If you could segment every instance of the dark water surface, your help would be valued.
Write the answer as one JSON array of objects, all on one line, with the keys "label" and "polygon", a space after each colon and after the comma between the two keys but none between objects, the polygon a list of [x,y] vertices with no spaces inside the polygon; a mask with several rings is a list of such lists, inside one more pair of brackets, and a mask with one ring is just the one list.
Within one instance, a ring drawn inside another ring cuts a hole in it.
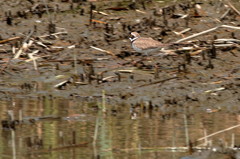
[{"label": "dark water surface", "polygon": [[[193,110],[189,113],[185,108],[186,116],[183,109],[178,109],[172,113],[160,108],[146,111],[140,109],[134,112],[127,106],[111,106],[107,105],[107,112],[105,113],[97,109],[96,104],[86,104],[75,99],[71,100],[43,98],[38,100],[28,99],[15,99],[8,101],[0,101],[1,113],[1,120],[7,120],[9,110],[13,112],[15,120],[23,120],[23,124],[16,124],[15,129],[9,129],[1,127],[0,153],[2,154],[0,158],[14,158],[18,159],[27,158],[52,158],[56,159],[75,158],[129,158],[133,159],[138,158],[154,158],[171,159],[178,158],[189,155],[185,150],[179,148],[185,146],[187,137],[193,142],[204,136],[204,132],[210,134],[229,127],[240,124],[238,115],[231,114],[220,111],[212,113],[207,113],[207,111]],[[208,142],[217,146],[220,141],[229,147],[233,144],[239,144],[239,128],[233,129],[208,138]],[[177,147],[177,150],[171,150],[171,147]],[[202,144],[203,140],[194,145]]]}]

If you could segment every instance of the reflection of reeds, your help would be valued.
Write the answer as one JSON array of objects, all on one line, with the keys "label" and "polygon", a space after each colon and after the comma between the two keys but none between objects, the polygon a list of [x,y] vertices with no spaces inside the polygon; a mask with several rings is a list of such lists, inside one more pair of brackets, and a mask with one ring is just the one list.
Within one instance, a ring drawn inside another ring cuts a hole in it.
[{"label": "reflection of reeds", "polygon": [[94,133],[93,144],[93,148],[95,159],[97,156],[97,148],[96,143],[98,135],[99,121],[100,112],[99,112],[97,117],[96,120],[95,128]]},{"label": "reflection of reeds", "polygon": [[[240,127],[240,124],[234,126],[221,130],[216,132],[208,135],[206,135],[203,137],[196,140],[197,141],[199,141],[204,140],[206,143],[207,139],[207,138],[211,137],[224,132],[231,130],[235,128]],[[231,145],[235,144],[234,143],[233,139],[234,141],[234,136],[232,136],[232,144]]]},{"label": "reflection of reeds", "polygon": [[102,98],[101,102],[99,102],[97,103],[98,109],[102,111],[102,112],[106,112],[106,99],[105,90],[102,90],[102,95],[100,96],[102,96],[101,100]]},{"label": "reflection of reeds", "polygon": [[102,97],[101,110],[104,112],[106,112],[106,101],[105,90],[102,90]]},{"label": "reflection of reeds", "polygon": [[107,152],[108,156],[112,156],[110,157],[111,159],[113,154],[112,149],[113,151],[112,144],[112,137],[113,139],[112,132],[112,128],[111,124],[108,123],[112,121],[111,120],[107,120],[105,115],[107,115],[101,111],[99,111],[96,119],[95,130],[94,129],[93,145],[94,157],[97,158],[100,156],[100,152]]},{"label": "reflection of reeds", "polygon": [[74,64],[74,71],[76,75],[78,74],[77,69],[77,58],[75,50],[73,54]]},{"label": "reflection of reeds", "polygon": [[232,142],[231,140],[232,144],[231,142],[231,148],[234,148],[235,144],[235,135],[236,134],[232,133]]},{"label": "reflection of reeds", "polygon": [[19,121],[22,122],[23,120],[23,113],[21,108],[19,111]]},{"label": "reflection of reeds", "polygon": [[191,145],[189,143],[190,139],[189,138],[188,125],[186,114],[183,114],[184,120],[184,125],[185,133],[186,141],[185,139],[186,143],[187,148],[188,147]]},{"label": "reflection of reeds", "polygon": [[102,100],[101,105],[99,102],[98,104],[98,108],[102,110],[98,112],[98,117],[97,115],[96,121],[94,133],[93,142],[93,149],[95,158],[97,158],[98,154],[97,149],[97,144],[96,146],[97,142],[98,134],[100,122],[99,121],[100,116],[102,116],[102,112],[106,112],[106,103],[105,90],[102,90]]},{"label": "reflection of reeds", "polygon": [[[209,139],[205,138],[204,142],[204,146],[207,146],[208,144],[208,140]],[[204,136],[206,137],[207,135],[207,131],[204,127]]]},{"label": "reflection of reeds", "polygon": [[[15,134],[15,130],[13,129],[11,129],[11,133],[12,147],[12,158],[15,159],[16,159],[16,144],[15,141],[16,143]],[[14,122],[14,115],[12,110],[10,110],[8,111],[8,115],[9,117],[11,122]]]},{"label": "reflection of reeds", "polygon": [[16,159],[16,141],[15,134],[15,130],[11,129],[12,145],[12,156],[13,154],[12,158],[15,159]]}]

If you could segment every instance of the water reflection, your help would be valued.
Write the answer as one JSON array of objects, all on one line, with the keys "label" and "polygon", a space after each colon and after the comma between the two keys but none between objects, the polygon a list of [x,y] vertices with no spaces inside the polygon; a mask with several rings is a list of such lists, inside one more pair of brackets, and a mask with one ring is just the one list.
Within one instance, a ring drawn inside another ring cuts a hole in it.
[{"label": "water reflection", "polygon": [[[238,115],[221,112],[208,113],[204,111],[195,110],[195,112],[187,113],[180,110],[169,111],[172,113],[166,113],[159,109],[147,110],[142,109],[135,110],[134,118],[132,118],[132,112],[128,106],[108,107],[106,113],[96,109],[96,104],[83,103],[77,100],[67,100],[55,98],[44,98],[40,99],[16,99],[9,101],[0,101],[1,111],[1,121],[6,121],[9,117],[11,111],[13,120],[17,120],[21,124],[15,123],[14,127],[10,128],[2,127],[0,145],[1,158],[12,158],[16,159],[27,158],[54,158],[58,159],[73,158],[152,158],[173,159],[188,155],[184,149],[180,150],[173,150],[172,147],[183,147],[189,144],[188,140],[192,141],[195,145],[204,143],[206,139],[195,143],[197,139],[220,130],[239,124],[239,119]],[[219,139],[229,147],[233,142],[233,133],[234,135],[234,144],[239,146],[239,127],[233,129],[208,138],[207,142],[218,146]]]}]

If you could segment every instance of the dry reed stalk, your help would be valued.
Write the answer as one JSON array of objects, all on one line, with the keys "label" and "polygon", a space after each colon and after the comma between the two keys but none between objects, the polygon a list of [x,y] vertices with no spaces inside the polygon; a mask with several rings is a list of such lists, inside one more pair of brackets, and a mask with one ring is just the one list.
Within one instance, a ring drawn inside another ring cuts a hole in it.
[{"label": "dry reed stalk", "polygon": [[239,11],[233,6],[229,0],[228,1],[228,6],[240,16],[240,11]]},{"label": "dry reed stalk", "polygon": [[216,30],[220,28],[226,28],[240,30],[240,27],[231,26],[227,25],[222,25],[215,27],[201,32],[199,33],[194,34],[182,39],[179,40],[175,43],[180,43],[180,42],[188,40],[199,36],[205,34]]},{"label": "dry reed stalk", "polygon": [[11,38],[3,40],[0,41],[0,44],[3,44],[14,40],[18,40],[22,38],[20,37],[15,37]]},{"label": "dry reed stalk", "polygon": [[105,50],[97,47],[91,46],[90,47],[92,48],[99,51],[104,52],[110,55],[115,56],[111,51]]},{"label": "dry reed stalk", "polygon": [[33,62],[34,68],[36,70],[38,70],[37,63],[36,61],[37,57],[32,56],[39,52],[39,50],[35,50],[33,53],[29,53],[28,56]]},{"label": "dry reed stalk", "polygon": [[28,44],[27,42],[30,38],[34,32],[34,30],[33,28],[24,40],[22,44],[22,46],[15,55],[14,58],[14,59],[19,58],[22,53],[28,49],[28,47],[30,47],[33,43],[32,39],[31,42],[30,40]]},{"label": "dry reed stalk", "polygon": [[39,36],[39,38],[45,38],[43,37],[53,36],[57,37],[57,35],[62,34],[68,34],[68,32],[66,31],[62,31],[64,32],[59,32],[45,35]]}]

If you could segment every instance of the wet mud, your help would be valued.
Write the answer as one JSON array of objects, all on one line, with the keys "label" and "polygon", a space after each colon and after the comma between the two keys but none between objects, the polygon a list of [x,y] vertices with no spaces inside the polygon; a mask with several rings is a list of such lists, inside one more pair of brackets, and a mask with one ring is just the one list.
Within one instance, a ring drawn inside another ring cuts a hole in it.
[{"label": "wet mud", "polygon": [[[223,44],[232,44],[234,45],[216,47],[218,39],[239,39],[239,30],[227,28],[221,28],[217,30],[184,42],[170,48],[170,54],[163,55],[155,54],[147,56],[134,52],[128,38],[130,32],[135,31],[146,37],[151,37],[164,43],[173,43],[182,38],[223,24],[237,26],[239,25],[239,15],[215,0],[204,3],[190,2],[178,2],[178,4],[163,4],[153,1],[138,3],[117,2],[113,3],[105,2],[51,2],[47,4],[40,2],[24,1],[15,3],[8,1],[1,4],[6,10],[2,12],[1,47],[1,98],[22,97],[38,98],[43,96],[85,98],[97,98],[102,96],[102,90],[105,90],[108,102],[134,104],[147,101],[157,106],[172,105],[180,106],[185,105],[211,107],[215,105],[224,109],[237,105],[239,101],[239,51],[238,42],[222,41]],[[189,50],[183,50],[190,45],[194,47]],[[220,17],[229,9],[226,17]],[[179,33],[185,29],[190,29],[184,33]]]}]

